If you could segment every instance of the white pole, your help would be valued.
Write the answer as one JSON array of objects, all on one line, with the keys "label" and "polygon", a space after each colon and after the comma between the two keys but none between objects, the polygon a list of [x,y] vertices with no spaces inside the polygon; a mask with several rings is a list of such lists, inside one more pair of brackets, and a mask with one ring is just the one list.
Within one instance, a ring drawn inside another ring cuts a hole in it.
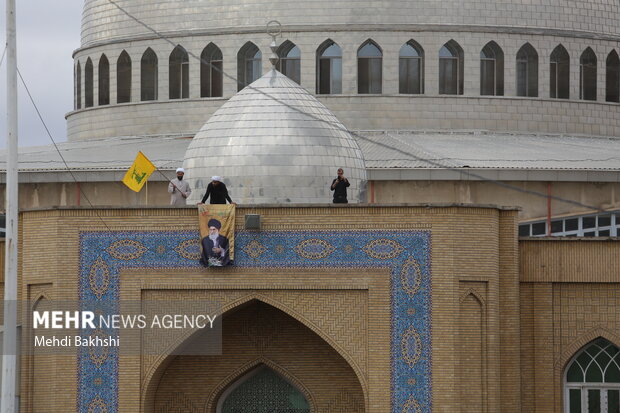
[{"label": "white pole", "polygon": [[15,403],[16,395],[15,383],[16,371],[16,347],[17,289],[17,268],[18,220],[18,175],[17,104],[17,72],[15,0],[6,0],[6,28],[7,50],[7,150],[6,193],[6,239],[4,312],[2,379],[2,384],[0,406],[0,413],[16,413]]}]

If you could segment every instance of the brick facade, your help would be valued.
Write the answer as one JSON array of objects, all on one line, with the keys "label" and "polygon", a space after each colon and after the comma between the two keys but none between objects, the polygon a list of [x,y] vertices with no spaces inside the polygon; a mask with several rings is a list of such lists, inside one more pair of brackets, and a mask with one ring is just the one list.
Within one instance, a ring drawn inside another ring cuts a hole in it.
[{"label": "brick facade", "polygon": [[[567,362],[583,346],[600,335],[619,345],[617,283],[617,241],[553,241],[516,239],[516,211],[479,207],[355,207],[238,208],[236,228],[242,230],[245,213],[260,213],[264,231],[329,230],[364,231],[429,230],[432,237],[432,292],[431,377],[432,411],[529,412],[562,412],[562,375]],[[227,385],[261,362],[279,372],[305,394],[316,412],[383,412],[417,408],[413,400],[394,406],[390,391],[393,372],[390,359],[407,355],[390,344],[390,270],[370,267],[258,268],[239,266],[219,275],[208,269],[150,269],[137,267],[119,272],[120,298],[125,299],[219,299],[225,313],[224,356],[186,356],[171,358],[160,356],[120,356],[118,364],[118,412],[210,411]],[[198,220],[194,209],[157,209],[45,210],[22,213],[22,249],[20,295],[43,306],[46,299],[78,299],[79,235],[85,231],[195,231]],[[21,405],[24,412],[73,412],[80,394],[76,356],[22,356]],[[247,330],[259,313],[266,328]],[[414,390],[416,379],[403,377]],[[415,315],[416,306],[407,311]],[[178,344],[187,339],[179,335]]]}]

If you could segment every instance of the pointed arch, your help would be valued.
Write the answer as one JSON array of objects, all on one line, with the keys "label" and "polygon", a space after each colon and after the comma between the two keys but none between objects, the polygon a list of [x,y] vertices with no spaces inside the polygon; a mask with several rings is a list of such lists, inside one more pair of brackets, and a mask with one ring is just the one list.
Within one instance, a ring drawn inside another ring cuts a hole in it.
[{"label": "pointed arch", "polygon": [[209,43],[203,50],[201,53],[201,97],[221,97],[223,94],[223,56],[221,50],[213,43]]},{"label": "pointed arch", "polygon": [[480,95],[488,95],[503,96],[504,92],[504,53],[500,46],[494,41],[489,41],[482,49],[480,53]]},{"label": "pointed arch", "polygon": [[92,107],[94,104],[93,87],[94,79],[93,68],[93,64],[91,58],[89,57],[86,62],[85,67],[85,108]]},{"label": "pointed arch", "polygon": [[563,369],[562,378],[565,407],[566,411],[581,411],[584,401],[588,400],[588,405],[598,405],[604,400],[608,400],[610,410],[617,411],[620,406],[620,348],[610,340],[602,337],[597,337],[583,346],[572,356]]},{"label": "pointed arch", "polygon": [[316,404],[312,395],[299,379],[285,369],[274,362],[263,357],[260,357],[246,364],[234,372],[221,382],[216,387],[208,399],[205,411],[209,412],[214,411],[218,413],[222,411],[222,406],[229,395],[236,390],[238,386],[242,384],[253,376],[261,371],[266,369],[270,370],[279,376],[302,394],[308,406],[308,411],[314,411]]},{"label": "pointed arch", "polygon": [[131,101],[132,65],[131,59],[128,53],[123,49],[117,61],[117,103],[125,103]]},{"label": "pointed arch", "polygon": [[316,57],[316,71],[317,75],[316,86],[316,94],[338,94],[342,93],[342,51],[339,45],[331,39],[327,39],[317,48]]},{"label": "pointed arch", "polygon": [[552,51],[550,58],[550,98],[569,99],[570,95],[570,57],[564,46],[560,44]]},{"label": "pointed arch", "polygon": [[299,47],[289,40],[287,40],[278,47],[277,54],[279,58],[278,65],[279,71],[300,85],[301,67],[301,53]]},{"label": "pointed arch", "polygon": [[78,110],[82,108],[82,98],[81,94],[82,90],[82,73],[81,66],[79,61],[78,59],[75,71],[75,109]]},{"label": "pointed arch", "polygon": [[517,96],[538,97],[538,54],[534,47],[529,43],[525,43],[518,51],[516,57],[516,63],[517,83],[516,87],[517,91]]},{"label": "pointed arch", "polygon": [[358,93],[363,94],[378,94],[382,93],[382,60],[383,54],[379,45],[371,39],[367,39],[358,49],[357,55],[358,63]]},{"label": "pointed arch", "polygon": [[606,101],[611,102],[620,102],[620,59],[617,52],[613,49],[608,55],[606,61]]},{"label": "pointed arch", "polygon": [[259,48],[253,42],[249,41],[242,46],[237,55],[238,75],[238,91],[242,90],[245,86],[250,84],[259,78],[262,73],[262,54]]},{"label": "pointed arch", "polygon": [[443,45],[439,51],[439,94],[448,94],[463,95],[464,62],[464,53],[462,47],[453,39]]},{"label": "pointed arch", "polygon": [[580,58],[580,99],[595,101],[597,98],[597,57],[593,50],[588,46],[581,55]]},{"label": "pointed arch", "polygon": [[169,99],[185,99],[189,98],[189,59],[187,51],[180,45],[177,45],[172,51],[169,56]]},{"label": "pointed arch", "polygon": [[[331,337],[309,320],[302,314],[271,298],[260,294],[252,293],[237,299],[222,306],[222,317],[230,312],[240,308],[253,302],[258,302],[266,304],[283,312],[314,332],[341,356],[352,369],[361,387],[365,405],[368,405],[368,395],[367,382],[364,374],[361,368],[355,360]],[[168,354],[175,354],[176,350],[182,346],[196,334],[199,330],[188,331],[175,342],[170,344],[144,373],[143,386],[145,390],[142,395],[142,405],[147,406],[153,403],[158,384],[163,374],[175,357]]]},{"label": "pointed arch", "polygon": [[99,60],[98,75],[99,82],[98,86],[98,106],[110,104],[110,81],[109,62],[105,54],[102,54]]},{"label": "pointed arch", "polygon": [[156,54],[149,46],[143,54],[141,60],[141,100],[144,101],[157,100],[158,96],[158,59]]},{"label": "pointed arch", "polygon": [[410,40],[400,47],[399,56],[399,93],[404,94],[424,94],[424,50],[421,45],[411,38]]}]

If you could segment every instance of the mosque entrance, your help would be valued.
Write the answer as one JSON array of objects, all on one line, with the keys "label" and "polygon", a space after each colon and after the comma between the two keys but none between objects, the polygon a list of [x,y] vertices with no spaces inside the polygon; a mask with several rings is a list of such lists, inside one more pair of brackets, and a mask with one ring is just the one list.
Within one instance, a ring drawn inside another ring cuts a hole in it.
[{"label": "mosque entrance", "polygon": [[[184,355],[172,357],[159,367],[157,376],[149,387],[153,392],[151,397],[147,391],[145,412],[164,413],[314,413],[325,411],[341,413],[365,413],[365,398],[362,385],[354,369],[340,353],[321,336],[299,319],[288,314],[285,307],[277,308],[263,301],[253,299],[230,310],[223,315],[222,330],[222,355]],[[316,312],[324,310],[317,307]]]},{"label": "mosque entrance", "polygon": [[310,406],[302,392],[275,371],[264,365],[260,365],[233,383],[221,396],[217,408],[216,413],[310,413]]}]

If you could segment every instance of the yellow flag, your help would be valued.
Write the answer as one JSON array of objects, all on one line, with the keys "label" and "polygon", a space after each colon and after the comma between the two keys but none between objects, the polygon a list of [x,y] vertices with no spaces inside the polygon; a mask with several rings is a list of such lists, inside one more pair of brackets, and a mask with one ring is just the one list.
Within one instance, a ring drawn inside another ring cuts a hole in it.
[{"label": "yellow flag", "polygon": [[123,183],[132,190],[136,192],[139,192],[149,177],[156,168],[146,156],[140,152],[139,152],[133,164],[123,178]]}]

